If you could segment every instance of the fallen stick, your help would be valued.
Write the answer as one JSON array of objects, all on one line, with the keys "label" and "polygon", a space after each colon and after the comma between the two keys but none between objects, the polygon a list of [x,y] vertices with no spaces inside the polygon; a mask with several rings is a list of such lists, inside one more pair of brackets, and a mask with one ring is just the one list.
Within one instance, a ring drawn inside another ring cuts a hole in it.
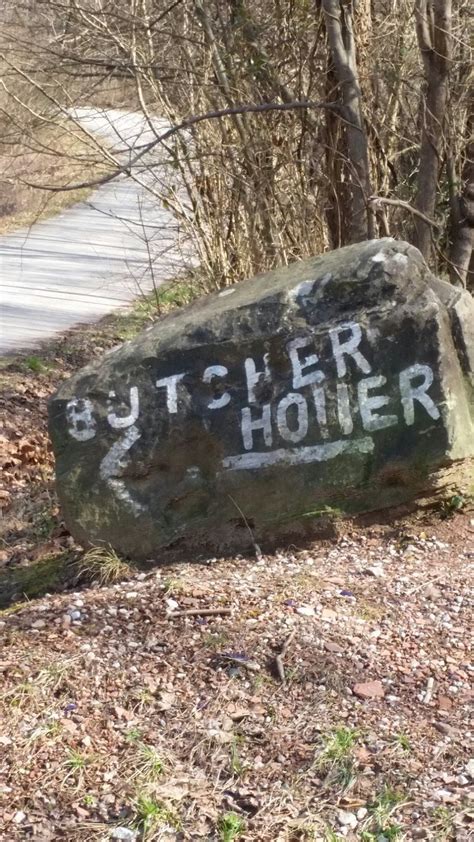
[{"label": "fallen stick", "polygon": [[254,533],[244,513],[239,505],[234,498],[230,495],[228,495],[230,500],[234,505],[241,516],[250,535],[251,540],[255,553],[257,560],[260,561],[263,559],[263,555],[260,546],[256,543]]},{"label": "fallen stick", "polygon": [[167,615],[168,618],[200,616],[220,616],[218,615],[226,616],[231,614],[231,609],[227,608],[210,608],[206,609],[193,609],[169,612]]},{"label": "fallen stick", "polygon": [[244,667],[245,669],[256,672],[260,670],[260,664],[255,661],[250,660],[246,660],[243,658],[235,657],[230,654],[225,653],[221,653],[217,656],[238,666]]},{"label": "fallen stick", "polygon": [[293,630],[283,644],[281,648],[280,652],[276,657],[276,667],[280,680],[283,684],[286,683],[286,679],[284,665],[283,660],[287,650],[293,639],[295,635],[296,630],[294,628]]},{"label": "fallen stick", "polygon": [[423,700],[423,704],[429,704],[432,698],[434,687],[434,677],[428,677],[427,684],[425,694]]}]

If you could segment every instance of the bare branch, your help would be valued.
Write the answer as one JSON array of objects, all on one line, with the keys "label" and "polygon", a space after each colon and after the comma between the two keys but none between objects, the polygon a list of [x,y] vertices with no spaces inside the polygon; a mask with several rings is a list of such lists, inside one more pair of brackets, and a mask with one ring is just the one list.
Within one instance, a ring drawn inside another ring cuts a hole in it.
[{"label": "bare branch", "polygon": [[295,101],[290,103],[268,103],[240,105],[195,115],[186,119],[166,131],[147,144],[127,163],[114,169],[111,173],[97,179],[57,188],[57,186],[33,184],[25,181],[28,186],[56,192],[74,190],[102,185],[113,180],[122,174],[130,175],[133,168],[144,156],[151,152],[160,144],[164,143],[179,132],[186,130],[204,121],[243,114],[255,113],[282,112],[305,109],[327,109],[339,114],[340,106],[334,103],[303,101]]},{"label": "bare branch", "polygon": [[401,208],[407,211],[413,215],[419,218],[428,225],[439,230],[442,230],[442,225],[431,219],[409,203],[403,200],[384,197],[374,195],[369,198],[368,202],[376,209],[380,206],[387,205]]}]

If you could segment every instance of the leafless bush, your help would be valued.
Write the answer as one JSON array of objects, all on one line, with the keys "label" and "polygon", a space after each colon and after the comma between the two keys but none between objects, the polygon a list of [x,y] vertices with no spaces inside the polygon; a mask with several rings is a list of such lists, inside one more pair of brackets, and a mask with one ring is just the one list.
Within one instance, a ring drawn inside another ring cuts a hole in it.
[{"label": "leafless bush", "polygon": [[[208,288],[218,287],[280,264],[366,237],[391,235],[415,242],[436,271],[448,273],[455,282],[465,283],[472,254],[473,215],[472,124],[468,115],[472,82],[468,0],[404,0],[289,2],[222,0],[30,0],[28,20],[41,22],[32,53],[25,52],[18,11],[3,55],[27,87],[20,98],[25,115],[33,112],[27,93],[45,95],[49,102],[41,111],[41,119],[74,102],[112,104],[141,111],[152,127],[156,114],[175,124],[195,114],[213,113],[242,104],[299,104],[295,111],[235,115],[198,122],[166,141],[174,178],[163,178],[152,155],[142,158],[131,171],[156,196],[172,208],[192,240]],[[333,107],[301,108],[303,102],[322,103]]]}]

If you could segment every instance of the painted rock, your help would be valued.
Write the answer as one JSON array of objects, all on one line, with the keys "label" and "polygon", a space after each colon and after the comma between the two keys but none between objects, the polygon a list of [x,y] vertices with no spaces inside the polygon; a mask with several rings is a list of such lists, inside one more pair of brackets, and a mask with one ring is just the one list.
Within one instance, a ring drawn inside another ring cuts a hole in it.
[{"label": "painted rock", "polygon": [[57,487],[65,519],[73,535],[82,543],[109,543],[124,554],[140,559],[152,557],[157,549],[175,542],[237,546],[250,528],[257,539],[291,530],[295,524],[314,525],[322,514],[368,511],[395,505],[450,483],[464,483],[474,455],[473,403],[474,337],[474,303],[471,295],[433,277],[415,248],[387,239],[358,244],[265,274],[205,298],[156,322],[153,326],[65,382],[50,402],[50,430],[56,459]]}]

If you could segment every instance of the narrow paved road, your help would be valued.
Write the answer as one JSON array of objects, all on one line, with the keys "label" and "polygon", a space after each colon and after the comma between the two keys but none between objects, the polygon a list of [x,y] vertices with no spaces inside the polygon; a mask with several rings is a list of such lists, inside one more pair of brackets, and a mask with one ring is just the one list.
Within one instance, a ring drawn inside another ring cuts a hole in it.
[{"label": "narrow paved road", "polygon": [[[96,190],[86,202],[75,205],[57,216],[21,230],[0,237],[0,355],[34,347],[41,341],[80,322],[90,322],[136,298],[141,292],[152,288],[153,282],[149,259],[151,254],[155,284],[172,277],[184,262],[177,245],[178,235],[176,219],[131,179],[123,178]],[[75,110],[74,115],[87,129],[104,138],[109,145],[127,156],[138,145],[148,142],[153,135],[141,115],[112,110],[83,109]],[[164,121],[157,121],[157,129],[166,127]]]}]

